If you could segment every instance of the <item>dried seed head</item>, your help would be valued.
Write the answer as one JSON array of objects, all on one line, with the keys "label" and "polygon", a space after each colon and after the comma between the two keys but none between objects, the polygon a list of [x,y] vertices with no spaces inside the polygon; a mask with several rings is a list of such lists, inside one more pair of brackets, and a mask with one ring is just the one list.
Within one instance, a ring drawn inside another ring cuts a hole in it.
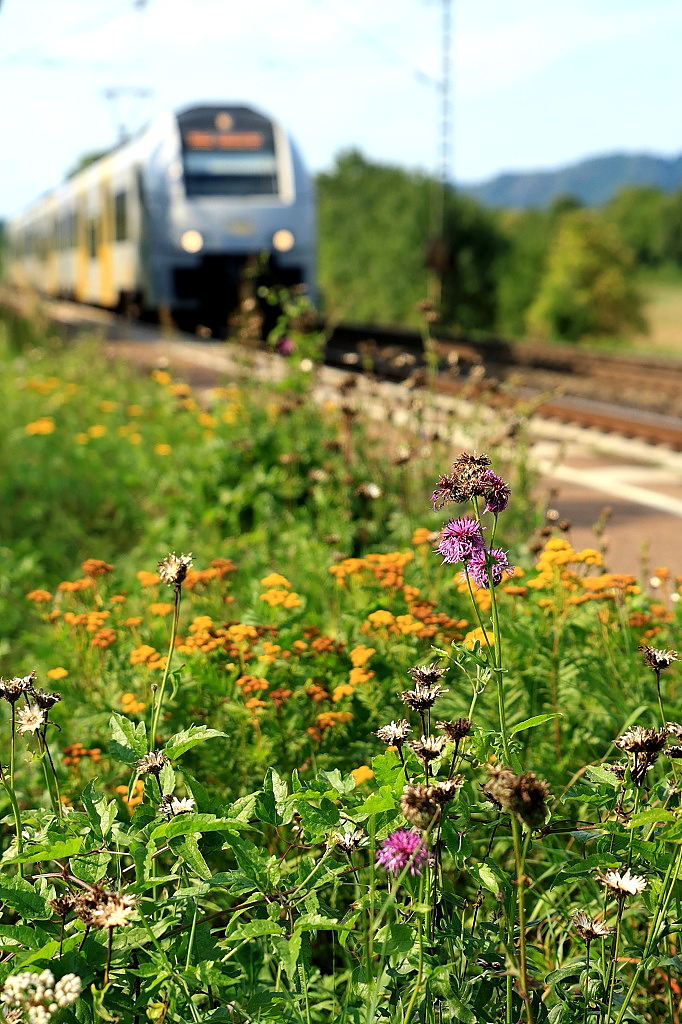
[{"label": "dried seed head", "polygon": [[365,832],[362,830],[356,830],[352,832],[334,833],[330,838],[329,845],[333,845],[340,849],[347,854],[351,853],[359,847],[365,838]]},{"label": "dried seed head", "polygon": [[170,764],[170,760],[162,750],[157,750],[146,754],[143,758],[135,761],[135,767],[140,775],[148,774],[158,776],[166,765]]},{"label": "dried seed head", "polygon": [[388,745],[399,747],[404,743],[408,733],[411,731],[411,727],[406,719],[400,719],[380,728],[375,734],[381,741]]},{"label": "dried seed head", "polygon": [[408,785],[404,787],[400,803],[402,812],[409,824],[418,829],[424,830],[439,819],[441,811],[441,803],[434,797],[433,786],[417,785]]},{"label": "dried seed head", "polygon": [[192,554],[183,554],[178,557],[174,551],[158,563],[158,570],[161,580],[177,590],[179,590],[192,564]]},{"label": "dried seed head", "polygon": [[614,774],[619,781],[624,781],[626,772],[628,765],[624,762],[618,762],[616,763],[605,763],[603,766],[606,770]]},{"label": "dried seed head", "polygon": [[460,774],[446,781],[437,781],[433,783],[428,787],[431,791],[430,796],[434,801],[442,806],[451,801],[462,787],[464,783],[464,778]]},{"label": "dried seed head", "polygon": [[171,794],[165,794],[162,798],[159,804],[158,811],[159,815],[169,819],[182,814],[191,813],[195,807],[195,801],[191,798],[178,798]]},{"label": "dried seed head", "polygon": [[10,679],[0,679],[0,698],[4,699],[13,705],[25,694],[32,689],[36,676],[35,671],[26,677],[14,677]]},{"label": "dried seed head", "polygon": [[665,745],[668,733],[668,728],[659,730],[635,726],[614,741],[615,745],[629,753],[638,753],[657,754]]},{"label": "dried seed head", "polygon": [[617,899],[624,899],[626,895],[635,895],[644,891],[647,887],[647,879],[643,876],[631,875],[629,867],[624,874],[614,871],[608,871],[599,877],[599,880],[610,893]]},{"label": "dried seed head", "polygon": [[576,911],[573,915],[572,922],[577,932],[587,943],[591,943],[594,939],[609,936],[613,930],[602,922],[592,918],[583,911]]},{"label": "dried seed head", "polygon": [[678,745],[672,745],[666,749],[665,753],[669,758],[676,759],[682,758],[682,746]]},{"label": "dried seed head", "polygon": [[448,689],[443,689],[438,685],[426,685],[416,682],[413,691],[403,691],[401,695],[402,701],[413,710],[420,712],[430,709],[441,695],[448,692]]},{"label": "dried seed head", "polygon": [[645,645],[641,645],[637,649],[642,652],[645,664],[655,672],[659,672],[669,668],[672,662],[678,660],[677,652],[672,650],[664,651]]},{"label": "dried seed head", "polygon": [[130,923],[129,918],[136,912],[136,899],[131,896],[109,891],[93,910],[92,915],[92,924],[96,927],[101,929],[125,926]]},{"label": "dried seed head", "polygon": [[539,779],[532,773],[524,773],[518,776],[509,769],[496,767],[490,770],[490,779],[483,789],[484,794],[499,808],[511,814],[515,814],[531,830],[541,827],[546,819],[548,811],[546,800],[548,789],[547,783]]},{"label": "dried seed head", "polygon": [[445,675],[448,668],[442,668],[436,662],[429,665],[412,667],[408,671],[413,680],[416,685],[427,686],[435,686]]},{"label": "dried seed head", "polygon": [[441,756],[444,747],[447,741],[446,737],[441,737],[427,736],[422,735],[418,740],[409,741],[408,745],[419,759],[425,764],[427,764]]},{"label": "dried seed head", "polygon": [[31,695],[40,709],[48,711],[57,703],[62,700],[62,695],[57,692],[48,692],[38,689],[31,688]]},{"label": "dried seed head", "polygon": [[19,710],[17,714],[18,724],[18,730],[20,734],[33,733],[37,732],[45,722],[45,712],[36,705],[30,705]]},{"label": "dried seed head", "polygon": [[472,728],[472,722],[466,718],[461,718],[455,721],[440,721],[436,722],[436,727],[442,731],[448,740],[458,743],[469,734]]},{"label": "dried seed head", "polygon": [[53,911],[57,916],[64,917],[73,909],[76,899],[70,892],[63,895],[55,897],[52,899],[48,900],[48,904]]}]

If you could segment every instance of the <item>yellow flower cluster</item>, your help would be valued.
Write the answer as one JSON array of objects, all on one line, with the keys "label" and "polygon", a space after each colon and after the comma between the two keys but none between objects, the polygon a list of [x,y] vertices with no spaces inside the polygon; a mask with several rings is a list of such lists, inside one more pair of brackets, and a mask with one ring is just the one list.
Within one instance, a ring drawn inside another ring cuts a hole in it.
[{"label": "yellow flower cluster", "polygon": [[363,558],[351,558],[345,559],[330,567],[329,571],[333,575],[340,586],[344,586],[347,579],[369,573],[386,589],[396,589],[403,585],[403,573],[405,566],[415,557],[411,551],[405,552],[393,552],[386,554],[369,554]]},{"label": "yellow flower cluster", "polygon": [[55,422],[53,417],[46,416],[27,424],[24,429],[26,434],[30,436],[37,435],[48,435],[53,433],[55,429]]},{"label": "yellow flower cluster", "polygon": [[384,631],[389,634],[406,636],[419,634],[423,627],[422,622],[416,619],[410,614],[395,615],[389,611],[382,608],[369,614],[359,630],[364,633],[380,633]]},{"label": "yellow flower cluster", "polygon": [[121,695],[121,709],[124,714],[138,714],[144,711],[146,707],[145,703],[139,701],[133,693],[126,692]]},{"label": "yellow flower cluster", "polygon": [[596,600],[605,601],[614,600],[617,596],[634,595],[641,593],[633,575],[603,572],[598,575],[587,575],[583,569],[603,568],[603,556],[591,547],[577,552],[565,538],[552,537],[548,540],[539,556],[535,569],[538,575],[525,581],[525,587],[537,591],[551,591],[553,597],[540,599],[539,604],[544,607],[556,607],[558,584],[560,588],[559,594],[564,596],[566,604],[577,605]]}]

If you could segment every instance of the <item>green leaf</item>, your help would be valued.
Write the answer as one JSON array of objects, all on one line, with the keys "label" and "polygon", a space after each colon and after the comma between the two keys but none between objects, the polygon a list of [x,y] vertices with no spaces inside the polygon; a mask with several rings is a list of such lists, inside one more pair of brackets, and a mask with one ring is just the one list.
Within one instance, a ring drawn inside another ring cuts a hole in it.
[{"label": "green leaf", "polygon": [[370,795],[367,799],[358,809],[358,814],[371,815],[380,813],[386,811],[397,811],[396,799],[392,785],[384,785],[376,792]]},{"label": "green leaf", "polygon": [[271,941],[275,950],[277,958],[282,965],[290,980],[293,981],[296,975],[296,969],[301,950],[302,932],[296,932],[289,940],[281,936],[272,937]]},{"label": "green leaf", "polygon": [[287,806],[288,793],[287,784],[279,775],[274,768],[268,768],[264,781],[263,788],[256,801],[256,815],[259,821],[276,826],[290,822],[293,816],[293,806]]},{"label": "green leaf", "polygon": [[225,737],[225,733],[202,725],[200,726],[191,725],[188,729],[175,734],[164,746],[164,751],[169,758],[174,759],[179,757],[188,750],[197,745],[210,739]]},{"label": "green leaf", "polygon": [[82,792],[81,799],[88,819],[95,833],[99,839],[106,841],[111,833],[111,828],[117,813],[116,801],[107,802],[104,794],[96,792],[94,780],[90,780]]},{"label": "green leaf", "polygon": [[114,759],[127,764],[132,764],[137,760],[143,757],[147,752],[146,728],[144,722],[139,722],[136,726],[127,718],[117,713],[112,713],[109,723],[111,730],[112,738],[109,744],[109,752]]},{"label": "green leaf", "polygon": [[557,717],[561,717],[561,713],[545,713],[530,718],[517,724],[510,729],[509,734],[510,737],[522,731],[539,726]]},{"label": "green leaf", "polygon": [[195,836],[191,835],[186,835],[169,840],[169,845],[172,852],[195,872],[202,879],[208,881],[211,877],[211,872],[199,849]]},{"label": "green leaf", "polygon": [[585,770],[587,776],[595,782],[607,785],[612,788],[618,788],[619,781],[614,773],[600,766],[588,766]]},{"label": "green leaf", "polygon": [[679,820],[673,812],[663,809],[649,809],[640,812],[632,817],[626,826],[631,829],[636,828],[641,825],[645,825],[655,823],[660,823]]},{"label": "green leaf", "polygon": [[4,864],[37,862],[47,860],[65,859],[74,856],[80,852],[84,841],[83,837],[75,837],[68,839],[58,839],[50,843],[30,845],[21,855],[17,855],[3,862]]},{"label": "green leaf", "polygon": [[328,799],[323,798],[317,806],[307,801],[300,799],[300,794],[297,799],[296,808],[302,823],[306,830],[315,835],[321,834],[338,825],[340,819],[339,808]]},{"label": "green leaf", "polygon": [[46,920],[53,917],[53,913],[45,898],[32,883],[17,875],[15,876],[4,876],[0,882],[0,901],[20,917],[26,920]]},{"label": "green leaf", "polygon": [[214,831],[227,831],[236,824],[233,819],[219,818],[209,814],[184,813],[175,816],[168,821],[158,825],[151,833],[151,839],[156,840],[160,838],[169,840],[177,836]]}]

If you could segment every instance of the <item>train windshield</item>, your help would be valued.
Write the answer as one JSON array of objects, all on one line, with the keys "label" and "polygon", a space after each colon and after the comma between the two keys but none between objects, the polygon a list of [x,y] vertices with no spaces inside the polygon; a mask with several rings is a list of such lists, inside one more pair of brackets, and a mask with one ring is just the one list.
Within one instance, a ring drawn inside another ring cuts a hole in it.
[{"label": "train windshield", "polygon": [[184,146],[184,177],[187,196],[236,196],[269,195],[278,193],[277,164],[274,150],[227,150],[215,148],[198,149]]},{"label": "train windshield", "polygon": [[270,119],[248,108],[240,107],[217,108],[205,107],[190,109],[179,114],[178,119],[182,149],[185,187],[187,196],[260,196],[277,194],[279,190],[278,170],[274,126]]}]

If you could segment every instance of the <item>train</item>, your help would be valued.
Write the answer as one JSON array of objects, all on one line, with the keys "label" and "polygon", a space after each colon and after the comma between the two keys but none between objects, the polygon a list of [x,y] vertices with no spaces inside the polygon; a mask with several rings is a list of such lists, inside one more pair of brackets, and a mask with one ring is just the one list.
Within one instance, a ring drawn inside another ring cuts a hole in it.
[{"label": "train", "polygon": [[279,121],[250,106],[211,103],[160,114],[134,137],[84,167],[6,224],[5,275],[11,285],[121,312],[169,318],[183,329],[201,329],[220,335],[238,305],[272,289],[301,291],[315,301],[316,226],[314,184],[296,145]]}]

